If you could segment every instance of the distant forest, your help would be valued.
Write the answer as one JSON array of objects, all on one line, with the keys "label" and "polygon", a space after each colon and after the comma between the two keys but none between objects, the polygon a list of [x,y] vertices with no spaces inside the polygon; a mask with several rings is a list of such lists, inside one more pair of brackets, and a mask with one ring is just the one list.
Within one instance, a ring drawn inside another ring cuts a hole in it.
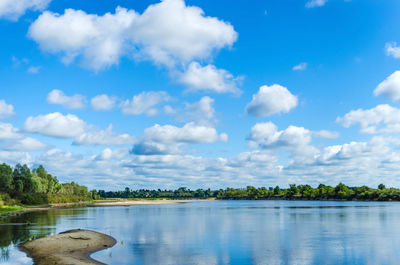
[{"label": "distant forest", "polygon": [[378,201],[400,201],[400,189],[394,188],[387,188],[382,183],[376,189],[365,186],[357,187],[350,187],[340,183],[334,187],[321,184],[318,187],[314,188],[309,185],[300,185],[290,184],[288,188],[283,189],[278,186],[266,188],[266,187],[257,188],[250,186],[244,189],[230,188],[218,190],[202,189],[192,190],[182,187],[176,190],[148,190],[144,189],[138,190],[132,190],[127,187],[124,191],[108,192],[99,189],[98,194],[104,198],[147,198],[154,199],[158,198],[181,199],[201,199],[214,198],[222,200],[355,200]]},{"label": "distant forest", "polygon": [[26,165],[17,164],[14,168],[4,163],[0,165],[0,205],[16,205],[20,204],[33,205],[52,203],[60,203],[86,201],[100,198],[95,190],[88,191],[87,187],[79,185],[73,182],[69,183],[59,183],[58,179],[47,172],[43,166],[40,166],[32,170]]}]

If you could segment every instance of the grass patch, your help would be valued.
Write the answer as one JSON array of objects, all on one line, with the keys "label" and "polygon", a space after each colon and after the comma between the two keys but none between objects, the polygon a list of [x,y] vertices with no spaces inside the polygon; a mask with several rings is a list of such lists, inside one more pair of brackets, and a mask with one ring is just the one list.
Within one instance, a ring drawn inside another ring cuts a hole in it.
[{"label": "grass patch", "polygon": [[0,213],[4,213],[13,211],[22,209],[22,207],[18,206],[0,206]]}]

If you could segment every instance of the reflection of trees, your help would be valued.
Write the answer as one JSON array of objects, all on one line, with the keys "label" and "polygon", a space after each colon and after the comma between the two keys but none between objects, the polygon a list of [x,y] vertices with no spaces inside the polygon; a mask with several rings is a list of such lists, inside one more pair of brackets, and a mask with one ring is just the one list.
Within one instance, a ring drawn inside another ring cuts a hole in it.
[{"label": "reflection of trees", "polygon": [[11,245],[16,245],[23,241],[25,241],[31,239],[33,235],[30,230],[26,225],[1,225],[0,228],[0,235],[1,233],[0,242],[1,256],[1,260],[8,260],[9,256],[9,251],[8,247]]},{"label": "reflection of trees", "polygon": [[9,259],[9,245],[15,245],[30,240],[47,236],[56,230],[54,227],[57,223],[57,219],[65,215],[73,215],[76,209],[63,209],[65,210],[51,211],[45,211],[25,213],[20,215],[11,216],[0,220],[0,244],[1,260],[5,261]]},{"label": "reflection of trees", "polygon": [[5,261],[9,259],[9,251],[8,247],[4,247],[6,248],[1,247],[0,249],[1,253],[0,261]]}]

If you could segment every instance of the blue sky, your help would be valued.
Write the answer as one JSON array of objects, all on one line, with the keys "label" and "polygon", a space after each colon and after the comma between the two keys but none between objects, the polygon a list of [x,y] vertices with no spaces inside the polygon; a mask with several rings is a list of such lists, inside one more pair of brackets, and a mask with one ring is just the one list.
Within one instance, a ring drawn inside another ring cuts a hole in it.
[{"label": "blue sky", "polygon": [[96,189],[147,188],[174,188],[182,186],[193,188],[213,188],[286,185],[290,183],[329,184],[334,185],[341,181],[349,185],[376,185],[380,183],[399,187],[400,79],[400,52],[399,1],[355,0],[322,0],[208,1],[165,0],[161,1],[117,1],[5,0],[0,3],[0,31],[2,38],[0,53],[0,161],[12,164],[25,163],[33,167],[42,164],[62,181],[76,181]]}]

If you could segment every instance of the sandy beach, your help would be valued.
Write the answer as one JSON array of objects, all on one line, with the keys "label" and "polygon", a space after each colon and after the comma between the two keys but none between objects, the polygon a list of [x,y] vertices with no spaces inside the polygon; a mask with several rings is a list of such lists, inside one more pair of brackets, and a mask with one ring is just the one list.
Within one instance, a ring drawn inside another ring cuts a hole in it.
[{"label": "sandy beach", "polygon": [[53,204],[46,206],[30,207],[26,207],[18,210],[2,213],[0,213],[0,216],[8,216],[27,212],[42,211],[59,209],[63,208],[86,207],[99,207],[118,206],[122,206],[145,205],[156,205],[171,204],[186,203],[206,201],[207,200],[166,200],[168,199],[162,200],[137,200],[119,199],[114,200],[109,200],[93,202],[73,203],[63,203]]},{"label": "sandy beach", "polygon": [[143,205],[155,205],[172,204],[187,203],[205,201],[203,200],[117,200],[115,201],[111,201],[97,202],[92,204],[86,205],[89,207],[97,207],[116,206],[122,206]]},{"label": "sandy beach", "polygon": [[39,265],[60,264],[58,265],[67,264],[85,265],[88,264],[104,264],[102,263],[90,258],[90,254],[113,246],[116,244],[116,240],[110,236],[90,230],[71,230],[52,236],[26,242],[19,245],[20,249],[28,254],[34,260],[35,264]]}]

